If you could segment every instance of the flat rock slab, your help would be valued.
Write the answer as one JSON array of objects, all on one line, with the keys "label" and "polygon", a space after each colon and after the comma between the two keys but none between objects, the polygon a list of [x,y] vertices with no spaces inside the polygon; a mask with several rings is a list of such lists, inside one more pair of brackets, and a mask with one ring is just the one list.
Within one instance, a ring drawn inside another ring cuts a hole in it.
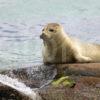
[{"label": "flat rock slab", "polygon": [[58,72],[58,74],[72,75],[78,75],[87,76],[91,76],[100,77],[100,63],[82,63],[84,64],[78,63],[80,64],[58,64],[54,66],[57,68]]}]

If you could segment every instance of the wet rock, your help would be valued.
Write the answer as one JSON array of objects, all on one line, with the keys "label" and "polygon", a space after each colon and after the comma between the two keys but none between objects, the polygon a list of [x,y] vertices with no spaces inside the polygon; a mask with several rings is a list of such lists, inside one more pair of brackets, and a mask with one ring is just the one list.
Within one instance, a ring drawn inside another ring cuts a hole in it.
[{"label": "wet rock", "polygon": [[[62,64],[50,66],[46,66],[44,67],[43,65],[34,67],[29,67],[17,69],[11,70],[2,71],[1,74],[7,75],[13,78],[17,78],[20,81],[26,84],[26,86],[28,86],[32,88],[38,88],[38,92],[40,96],[41,96],[43,100],[99,100],[100,96],[100,64],[98,63],[88,63],[86,64]],[[11,98],[13,100],[28,100],[31,98],[27,98],[27,96],[22,94],[19,92],[10,87],[6,86],[6,88],[4,85],[0,85],[0,96],[7,99],[4,100],[8,100],[8,98]],[[72,87],[63,86],[59,87],[55,87],[50,84],[50,83],[56,74],[55,75],[56,71],[55,68],[57,68],[58,72],[58,74],[56,78],[61,77],[61,75],[71,75],[70,78],[75,81],[75,85]],[[0,100],[2,100],[2,98],[0,98]],[[49,83],[47,82],[48,80],[49,82]],[[14,98],[15,96],[16,98],[16,99]]]},{"label": "wet rock", "polygon": [[52,66],[38,65],[40,66],[35,66],[29,67],[21,68],[10,70],[5,70],[0,72],[0,74],[3,74],[8,76],[12,78],[16,78],[20,81],[26,84],[26,86],[28,86],[32,88],[39,88],[44,86],[50,83],[57,73],[56,69],[51,65]]},{"label": "wet rock", "polygon": [[[4,75],[6,75],[13,79],[18,79],[18,81],[24,83],[26,86],[32,88],[30,89],[34,88],[36,90],[38,88],[42,88],[46,85],[50,83],[55,76],[56,74],[56,69],[52,66],[47,66],[42,65],[38,66],[35,66],[31,67],[21,68],[9,70],[5,70],[0,72],[1,76]],[[10,97],[12,100],[31,100],[29,97],[24,94],[21,94],[20,89],[19,91],[14,88],[14,87],[12,88],[11,86],[7,85],[4,87],[5,84],[4,83],[1,87],[1,89],[2,89],[4,90],[0,90],[1,96],[2,97],[0,100],[2,100],[2,98],[5,98],[5,100],[8,100]],[[13,96],[17,99],[13,99],[13,97],[11,97],[12,93],[14,93]],[[39,100],[41,99],[38,95],[36,96],[40,99]],[[34,99],[33,97],[33,100],[37,100],[39,99]],[[5,79],[4,81],[6,81]],[[13,92],[14,91],[16,92]],[[17,98],[18,96],[18,99]]]},{"label": "wet rock", "polygon": [[31,99],[27,96],[22,94],[16,90],[10,87],[6,86],[2,84],[0,84],[0,100],[33,100]]}]

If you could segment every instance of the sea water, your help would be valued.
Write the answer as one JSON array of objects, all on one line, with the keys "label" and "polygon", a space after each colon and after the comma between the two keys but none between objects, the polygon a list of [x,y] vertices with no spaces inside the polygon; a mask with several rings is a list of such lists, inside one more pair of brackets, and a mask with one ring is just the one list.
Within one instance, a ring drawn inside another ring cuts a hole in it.
[{"label": "sea water", "polygon": [[11,68],[15,68],[19,67],[28,66],[35,64],[37,65],[42,63],[42,41],[39,37],[41,33],[41,31],[45,24],[52,22],[56,22],[62,24],[67,34],[71,36],[76,37],[82,40],[82,41],[100,43],[100,0],[51,0],[0,0],[0,69]]}]

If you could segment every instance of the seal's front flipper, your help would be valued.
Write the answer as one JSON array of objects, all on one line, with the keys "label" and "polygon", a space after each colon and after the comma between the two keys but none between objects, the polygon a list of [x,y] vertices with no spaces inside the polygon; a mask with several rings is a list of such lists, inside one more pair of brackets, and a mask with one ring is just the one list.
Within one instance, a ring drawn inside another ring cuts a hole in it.
[{"label": "seal's front flipper", "polygon": [[88,63],[92,62],[92,59],[89,57],[81,56],[77,56],[76,59],[77,62],[82,63]]}]

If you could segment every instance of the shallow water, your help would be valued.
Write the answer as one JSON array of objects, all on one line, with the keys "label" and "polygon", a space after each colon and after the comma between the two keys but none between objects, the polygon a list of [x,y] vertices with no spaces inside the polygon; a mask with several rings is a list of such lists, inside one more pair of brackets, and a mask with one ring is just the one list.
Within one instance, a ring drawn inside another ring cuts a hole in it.
[{"label": "shallow water", "polygon": [[29,66],[33,64],[41,64],[42,62],[42,58],[41,54],[42,48],[42,40],[40,40],[39,35],[41,34],[41,30],[46,23],[51,22],[57,22],[62,24],[68,34],[74,37],[76,37],[84,41],[99,43],[100,43],[100,1],[98,0],[76,0],[78,1],[70,0],[21,0],[9,0],[11,1],[5,0],[0,0],[0,69],[4,68],[13,68],[18,67]]}]

